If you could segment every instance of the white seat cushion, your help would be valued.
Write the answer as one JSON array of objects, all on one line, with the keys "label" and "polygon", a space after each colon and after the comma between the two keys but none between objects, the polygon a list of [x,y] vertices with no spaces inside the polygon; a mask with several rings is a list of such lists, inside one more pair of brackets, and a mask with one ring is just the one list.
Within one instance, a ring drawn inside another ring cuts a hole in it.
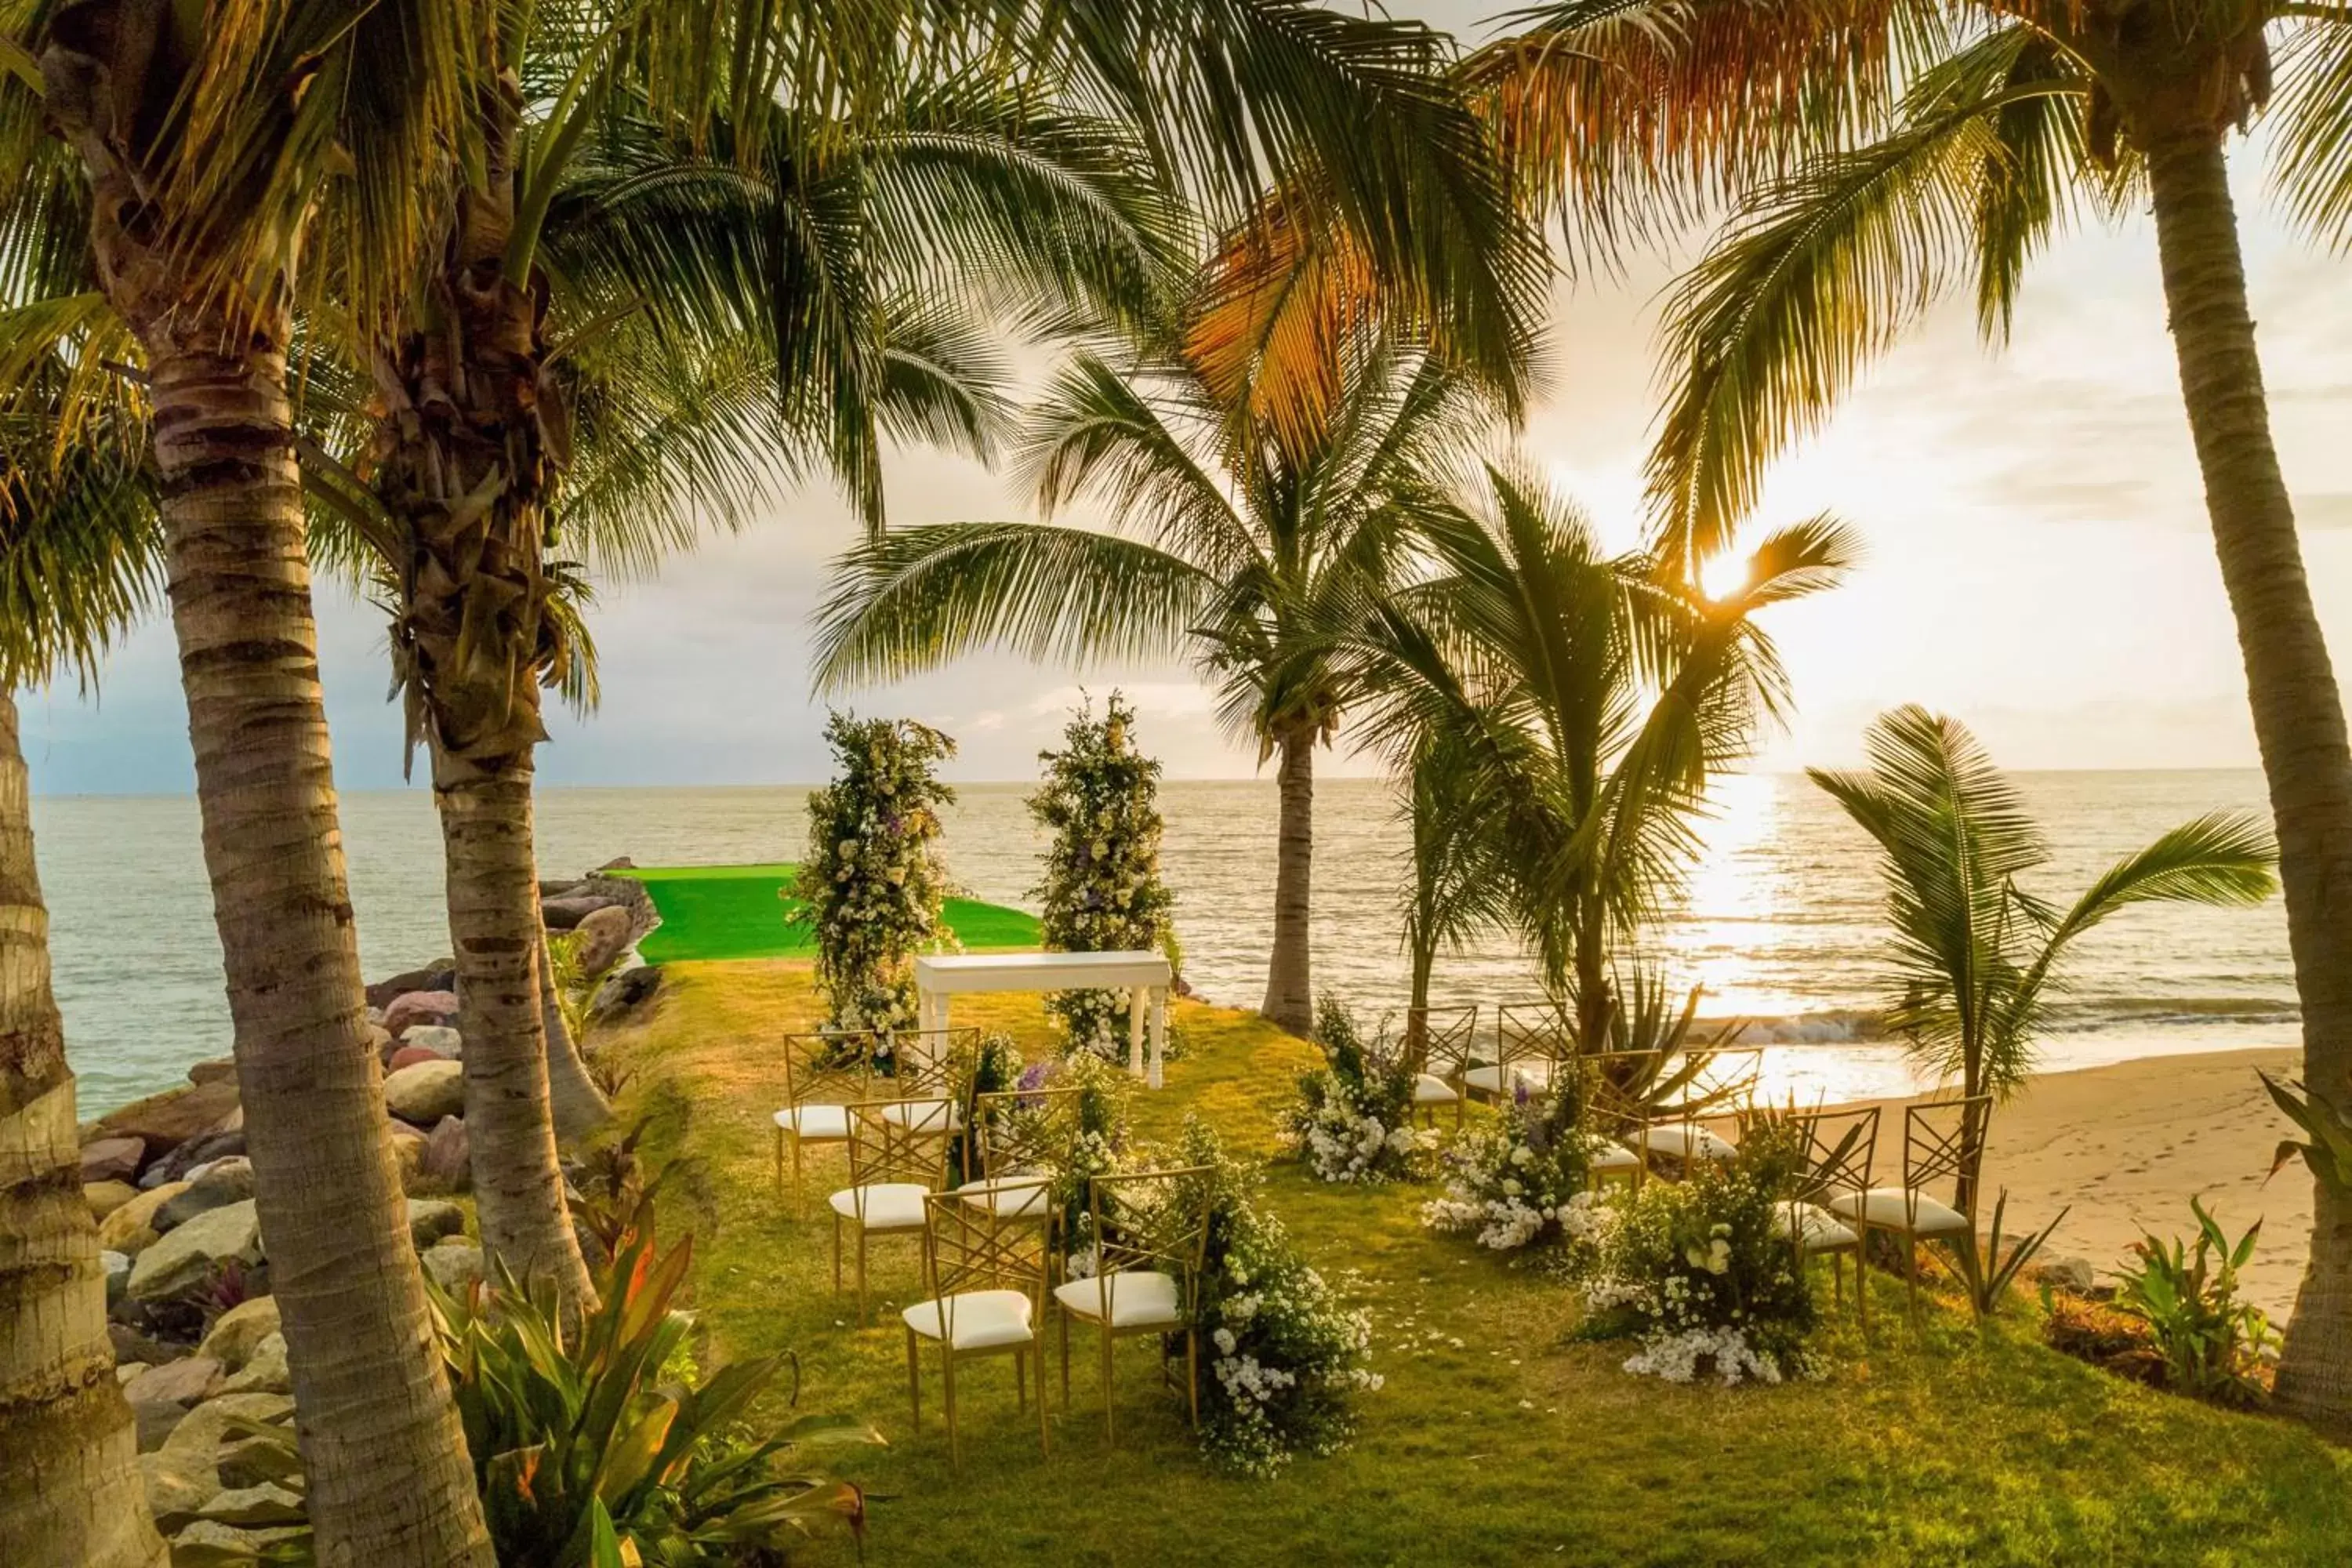
[{"label": "white seat cushion", "polygon": [[[1552,1065],[1548,1058],[1531,1058],[1513,1061],[1508,1069],[1511,1078],[1532,1090],[1539,1090],[1549,1085]],[[1490,1094],[1503,1093],[1505,1068],[1496,1064],[1486,1064],[1473,1068],[1465,1075],[1465,1082],[1470,1089]]]},{"label": "white seat cushion", "polygon": [[835,1142],[846,1141],[849,1135],[849,1108],[844,1105],[812,1102],[781,1110],[774,1113],[773,1121],[779,1128],[793,1132],[803,1142],[827,1141]]},{"label": "white seat cushion", "polygon": [[1705,1128],[1676,1123],[1646,1128],[1642,1136],[1650,1151],[1685,1160],[1695,1158],[1720,1163],[1730,1161],[1737,1156],[1736,1145]]},{"label": "white seat cushion", "polygon": [[833,1193],[827,1202],[835,1213],[870,1231],[923,1229],[926,1223],[924,1199],[930,1190],[919,1184],[874,1184]]},{"label": "white seat cushion", "polygon": [[1896,1230],[1909,1229],[1914,1235],[1929,1236],[1968,1229],[1970,1221],[1957,1210],[1925,1194],[1907,1194],[1903,1188],[1874,1188],[1862,1194],[1842,1194],[1829,1200],[1824,1206],[1839,1217],[1850,1220],[1859,1214],[1872,1227]]},{"label": "white seat cushion", "polygon": [[1413,1091],[1413,1103],[1418,1104],[1452,1104],[1460,1099],[1458,1092],[1441,1078],[1426,1072],[1417,1075]]},{"label": "white seat cushion", "polygon": [[1055,1296],[1070,1313],[1092,1321],[1102,1319],[1105,1289],[1108,1291],[1110,1326],[1116,1329],[1150,1326],[1174,1326],[1180,1322],[1178,1285],[1172,1277],[1156,1271],[1129,1270],[1100,1278],[1075,1279],[1055,1288]]},{"label": "white seat cushion", "polygon": [[1803,1251],[1822,1251],[1851,1247],[1858,1245],[1857,1234],[1822,1208],[1811,1204],[1782,1201],[1775,1206],[1780,1234],[1793,1235]]},{"label": "white seat cushion", "polygon": [[1610,1143],[1594,1150],[1589,1158],[1589,1168],[1592,1173],[1613,1173],[1632,1171],[1638,1167],[1640,1161],[1635,1152],[1619,1144]]},{"label": "white seat cushion", "polygon": [[894,1126],[909,1127],[917,1131],[961,1131],[963,1120],[961,1107],[945,1100],[892,1103],[881,1111],[881,1120]]},{"label": "white seat cushion", "polygon": [[956,1189],[958,1196],[967,1204],[1002,1217],[1017,1217],[1043,1212],[1051,1190],[1033,1176],[1006,1175],[966,1184]]},{"label": "white seat cushion", "polygon": [[1032,1299],[1021,1292],[1005,1289],[957,1293],[942,1300],[933,1300],[905,1308],[901,1316],[913,1331],[933,1341],[948,1339],[951,1349],[962,1352],[1029,1342],[1034,1338]]}]

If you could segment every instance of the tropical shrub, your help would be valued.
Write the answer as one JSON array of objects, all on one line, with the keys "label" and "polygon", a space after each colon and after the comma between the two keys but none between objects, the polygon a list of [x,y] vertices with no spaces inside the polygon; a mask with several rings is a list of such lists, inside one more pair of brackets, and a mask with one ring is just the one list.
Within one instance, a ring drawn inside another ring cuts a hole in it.
[{"label": "tropical shrub", "polygon": [[2225,1404],[2250,1405],[2268,1394],[2262,1352],[2277,1337],[2262,1310],[2238,1297],[2239,1274],[2255,1249],[2262,1226],[2258,1220],[2234,1244],[2197,1198],[2190,1205],[2199,1227],[2193,1245],[2148,1234],[2132,1248],[2139,1263],[2121,1269],[2116,1310],[2145,1323],[2162,1364],[2162,1384],[2179,1392]]},{"label": "tropical shrub", "polygon": [[1208,1167],[1210,1220],[1192,1326],[1203,1341],[1200,1437],[1203,1453],[1218,1468],[1263,1479],[1276,1474],[1295,1454],[1328,1455],[1343,1447],[1356,1428],[1355,1394],[1381,1387],[1382,1377],[1370,1370],[1370,1313],[1346,1307],[1318,1271],[1309,1267],[1278,1219],[1254,1201],[1262,1173],[1225,1155],[1213,1129],[1188,1117],[1181,1142],[1182,1163]]},{"label": "tropical shrub", "polygon": [[835,782],[810,795],[807,851],[790,893],[789,920],[812,931],[816,950],[815,980],[827,1005],[826,1027],[887,1033],[917,1025],[911,959],[919,951],[953,945],[953,934],[940,916],[948,881],[936,847],[942,827],[938,809],[954,800],[953,791],[934,777],[935,765],[953,753],[954,742],[943,733],[909,720],[856,720],[838,712],[829,719],[824,734],[837,759]]},{"label": "tropical shrub", "polygon": [[[1043,880],[1032,892],[1040,900],[1044,943],[1049,950],[1082,952],[1162,950],[1172,936],[1172,896],[1160,875],[1162,822],[1156,800],[1161,765],[1132,746],[1135,710],[1114,690],[1098,722],[1088,705],[1078,709],[1065,731],[1065,749],[1040,752],[1044,782],[1026,803],[1033,818],[1053,834]],[[1070,1048],[1124,1060],[1130,1031],[1129,994],[1111,989],[1052,993],[1045,1006],[1065,1023]]]},{"label": "tropical shrub", "polygon": [[1298,1099],[1280,1117],[1286,1140],[1318,1179],[1329,1183],[1377,1184],[1409,1176],[1416,1157],[1431,1143],[1412,1126],[1414,1077],[1401,1051],[1381,1041],[1365,1042],[1350,1010],[1334,996],[1320,1000],[1313,1038],[1325,1053],[1326,1066],[1301,1076]]},{"label": "tropical shrub", "polygon": [[1683,1182],[1651,1182],[1607,1205],[1584,1294],[1591,1318],[1585,1331],[1594,1337],[1634,1336],[1640,1346],[1624,1364],[1626,1371],[1685,1383],[1710,1370],[1727,1384],[1749,1380],[1775,1383],[1807,1370],[1803,1345],[1815,1322],[1815,1310],[1776,1208],[1800,1158],[1799,1146],[1775,1128],[1752,1129],[1733,1162],[1698,1164]]},{"label": "tropical shrub", "polygon": [[2002,1243],[2007,1195],[2005,1188],[1998,1194],[1987,1232],[1980,1237],[1973,1226],[1963,1230],[1949,1242],[1955,1270],[1968,1295],[1972,1311],[1979,1325],[1988,1324],[2009,1298],[2026,1264],[2041,1250],[2070,1209],[2065,1207],[2042,1230],[2019,1239],[2004,1253]]},{"label": "tropical shrub", "polygon": [[1467,1127],[1444,1154],[1445,1194],[1423,1205],[1420,1220],[1428,1228],[1449,1233],[1475,1233],[1479,1244],[1504,1252],[1590,1237],[1598,1218],[1595,1195],[1590,1189],[1590,1166],[1595,1142],[1581,1126],[1584,1088],[1578,1074],[1560,1073],[1552,1087],[1538,1092],[1519,1084],[1494,1123]]}]

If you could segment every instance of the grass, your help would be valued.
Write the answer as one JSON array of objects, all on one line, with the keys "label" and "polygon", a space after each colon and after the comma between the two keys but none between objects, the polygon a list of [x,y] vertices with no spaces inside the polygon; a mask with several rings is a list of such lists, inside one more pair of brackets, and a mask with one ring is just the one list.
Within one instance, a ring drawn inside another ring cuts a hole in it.
[{"label": "grass", "polygon": [[[1418,1226],[1423,1188],[1330,1189],[1277,1164],[1265,1194],[1322,1269],[1373,1310],[1383,1390],[1364,1397],[1360,1439],[1339,1457],[1301,1461],[1272,1484],[1222,1479],[1202,1467],[1173,1396],[1160,1391],[1148,1341],[1128,1342],[1119,1357],[1119,1446],[1105,1452],[1089,1341],[1075,1343],[1073,1408],[1055,1405],[1052,1456],[1040,1459],[1034,1422],[1016,1415],[1009,1364],[982,1362],[959,1377],[965,1461],[960,1477],[947,1464],[935,1363],[927,1368],[923,1428],[908,1431],[903,1342],[892,1305],[862,1331],[830,1289],[823,1201],[840,1157],[820,1155],[804,1222],[771,1191],[769,1122],[780,1084],[768,1043],[817,1011],[805,964],[676,965],[652,1016],[601,1045],[636,1073],[630,1113],[650,1117],[647,1149],[674,1163],[665,1222],[697,1230],[696,1296],[714,1361],[788,1349],[801,1358],[801,1409],[860,1413],[890,1436],[887,1450],[830,1450],[823,1461],[870,1489],[870,1563],[1080,1565],[1483,1563],[2333,1564],[2352,1561],[2352,1457],[2283,1422],[2214,1410],[2118,1380],[2042,1347],[2024,1298],[1991,1336],[1980,1338],[1953,1299],[1936,1307],[1921,1334],[1904,1327],[1900,1286],[1879,1283],[1869,1344],[1832,1312],[1824,1380],[1777,1388],[1674,1387],[1622,1373],[1623,1347],[1570,1342],[1574,1299],[1558,1283]],[[1271,1119],[1311,1051],[1244,1014],[1181,1003],[1188,1054],[1169,1067],[1166,1090],[1137,1096],[1139,1131],[1165,1137],[1193,1110],[1219,1125],[1230,1146],[1271,1149]],[[957,1019],[1007,1030],[1038,1056],[1051,1038],[1034,997],[960,999]],[[876,1299],[904,1305],[919,1280],[912,1246],[877,1246]],[[804,1554],[814,1564],[855,1562],[847,1544],[829,1542]]]},{"label": "grass", "polygon": [[[809,931],[786,923],[782,898],[798,870],[793,863],[641,868],[614,872],[643,882],[663,921],[639,945],[643,956],[650,963],[811,957],[814,949]],[[947,899],[944,918],[964,945],[973,950],[1035,947],[1041,940],[1038,920],[1022,911],[967,899]]]}]

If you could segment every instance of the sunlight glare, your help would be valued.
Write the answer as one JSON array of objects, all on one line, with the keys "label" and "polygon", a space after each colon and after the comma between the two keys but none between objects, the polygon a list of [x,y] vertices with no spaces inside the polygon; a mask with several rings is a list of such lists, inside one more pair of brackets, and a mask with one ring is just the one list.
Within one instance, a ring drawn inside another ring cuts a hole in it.
[{"label": "sunlight glare", "polygon": [[1701,564],[1700,582],[1702,590],[1710,600],[1721,601],[1737,594],[1749,585],[1753,573],[1753,560],[1751,556],[1726,552],[1708,558]]}]

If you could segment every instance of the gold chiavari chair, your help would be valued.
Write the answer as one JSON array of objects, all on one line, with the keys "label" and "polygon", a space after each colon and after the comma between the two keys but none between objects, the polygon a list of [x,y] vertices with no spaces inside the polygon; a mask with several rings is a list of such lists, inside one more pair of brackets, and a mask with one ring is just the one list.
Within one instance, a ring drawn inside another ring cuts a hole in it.
[{"label": "gold chiavari chair", "polygon": [[1042,1175],[1009,1181],[995,1191],[1010,1200],[1006,1212],[964,1201],[962,1192],[926,1196],[925,1273],[930,1299],[905,1309],[911,1418],[919,1429],[921,1342],[937,1345],[940,1357],[943,1403],[951,1465],[960,1468],[957,1371],[959,1363],[996,1354],[1013,1356],[1021,1408],[1027,1409],[1029,1363],[1035,1360],[1038,1433],[1042,1452],[1048,1450],[1044,1323],[1051,1268],[1052,1200],[1049,1179]]},{"label": "gold chiavari chair", "polygon": [[852,1186],[832,1194],[828,1201],[834,1215],[833,1272],[835,1293],[841,1291],[845,1224],[856,1231],[857,1322],[863,1327],[867,1317],[869,1238],[878,1236],[921,1236],[926,1228],[926,1197],[943,1188],[951,1135],[942,1124],[920,1125],[905,1114],[912,1101],[869,1100],[852,1108],[848,1149]]},{"label": "gold chiavari chair", "polygon": [[1597,1186],[1617,1182],[1637,1190],[1651,1169],[1644,1152],[1653,1120],[1641,1089],[1655,1078],[1657,1052],[1622,1051],[1583,1056],[1574,1063],[1583,1098],[1582,1122],[1594,1140],[1587,1169]]},{"label": "gold chiavari chair", "polygon": [[1054,1178],[1076,1136],[1080,1101],[1087,1091],[1077,1088],[1041,1089],[975,1094],[971,1122],[971,1142],[975,1166],[956,1192],[962,1202],[1007,1217],[1032,1218],[1040,1200],[1030,1185],[1035,1177]]},{"label": "gold chiavari chair", "polygon": [[1858,1319],[1867,1331],[1867,1287],[1862,1276],[1861,1235],[1832,1211],[1832,1201],[1869,1191],[1880,1121],[1880,1109],[1874,1106],[1836,1110],[1798,1110],[1792,1108],[1756,1112],[1748,1119],[1746,1136],[1756,1136],[1767,1121],[1789,1129],[1801,1142],[1801,1163],[1791,1180],[1790,1195],[1778,1207],[1801,1269],[1809,1258],[1824,1255],[1831,1259],[1837,1299],[1842,1302],[1844,1253],[1856,1255]]},{"label": "gold chiavari chair", "polygon": [[870,1031],[824,1031],[789,1033],[782,1037],[786,1106],[773,1113],[775,1189],[782,1195],[789,1146],[795,1215],[804,1212],[803,1145],[846,1145],[850,1137],[851,1107],[868,1097],[876,1037]]},{"label": "gold chiavari chair", "polygon": [[948,1131],[962,1130],[971,1078],[982,1033],[977,1026],[935,1029],[898,1029],[887,1034],[892,1070],[887,1085],[893,1098],[908,1103],[898,1114],[914,1123],[937,1122]]},{"label": "gold chiavari chair", "polygon": [[1554,1001],[1503,1004],[1496,1008],[1494,1061],[1466,1068],[1463,1079],[1467,1091],[1496,1100],[1513,1092],[1518,1084],[1537,1092],[1548,1088],[1559,1065],[1574,1058],[1573,1037],[1566,1012]]},{"label": "gold chiavari chair", "polygon": [[[1876,1187],[1834,1196],[1823,1206],[1857,1231],[1859,1250],[1866,1259],[1868,1234],[1876,1229],[1902,1237],[1909,1317],[1916,1327],[1918,1319],[1916,1247],[1922,1239],[1950,1242],[1975,1228],[1974,1194],[1960,1193],[1968,1152],[1980,1148],[1993,1101],[1990,1094],[1919,1103],[1906,1109],[1903,1152],[1903,1180],[1901,1187]],[[1948,1205],[1929,1194],[1930,1184],[1949,1181],[1954,1200]]]},{"label": "gold chiavari chair", "polygon": [[1761,1051],[1754,1047],[1710,1047],[1694,1051],[1604,1053],[1601,1060],[1641,1055],[1658,1063],[1642,1091],[1652,1110],[1637,1147],[1646,1162],[1663,1161],[1670,1172],[1685,1173],[1698,1163],[1727,1163],[1737,1158],[1740,1118],[1751,1107],[1760,1071]]},{"label": "gold chiavari chair", "polygon": [[1199,1421],[1199,1341],[1192,1316],[1206,1246],[1212,1198],[1210,1166],[1192,1166],[1093,1178],[1088,1201],[1095,1273],[1057,1285],[1053,1293],[1063,1310],[1062,1372],[1066,1405],[1068,1402],[1069,1343],[1073,1319],[1092,1323],[1099,1337],[1099,1365],[1107,1447],[1114,1441],[1113,1399],[1114,1350],[1117,1339],[1138,1335],[1184,1336],[1187,1402],[1194,1426]]},{"label": "gold chiavari chair", "polygon": [[1443,1008],[1419,1007],[1408,1009],[1405,1041],[1408,1066],[1414,1075],[1412,1108],[1434,1127],[1439,1110],[1451,1106],[1457,1132],[1462,1126],[1467,1093],[1466,1079],[1473,1067],[1478,1009],[1477,1005]]}]

